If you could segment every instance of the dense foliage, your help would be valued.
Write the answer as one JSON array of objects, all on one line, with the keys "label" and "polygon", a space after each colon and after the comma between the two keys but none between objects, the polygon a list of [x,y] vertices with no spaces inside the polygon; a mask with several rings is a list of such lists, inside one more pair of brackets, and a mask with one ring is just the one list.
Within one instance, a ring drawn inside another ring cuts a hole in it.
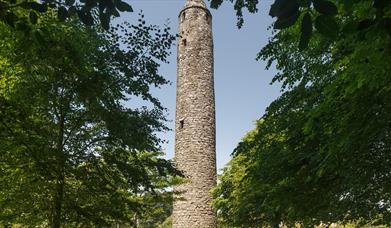
[{"label": "dense foliage", "polygon": [[[108,31],[102,31],[98,28],[88,28],[76,21],[60,23],[50,14],[46,14],[35,28],[43,34],[39,44],[31,37],[18,32],[0,22],[0,208],[0,224],[19,224],[25,227],[49,226],[54,227],[107,227],[116,223],[134,224],[150,214],[150,209],[170,199],[166,192],[171,184],[171,177],[178,174],[171,162],[161,158],[159,140],[154,132],[167,130],[164,124],[164,109],[156,98],[150,94],[150,86],[162,86],[168,82],[158,73],[159,63],[165,62],[174,38],[166,27],[162,30],[155,26],[149,25],[141,18],[138,25],[122,24]],[[149,102],[148,108],[140,106]]]},{"label": "dense foliage", "polygon": [[[221,182],[214,192],[215,198],[215,205],[223,222],[229,226],[250,227],[258,227],[264,225],[276,226],[281,223],[291,226],[298,223],[307,226],[337,222],[355,222],[355,224],[382,224],[391,225],[391,92],[391,35],[390,28],[377,18],[390,18],[391,8],[388,4],[380,14],[371,1],[357,1],[348,12],[338,13],[335,18],[342,31],[334,39],[330,39],[319,31],[314,32],[306,50],[300,51],[297,47],[302,31],[300,23],[275,33],[269,44],[262,49],[257,58],[268,61],[268,68],[274,64],[279,71],[272,81],[281,81],[283,94],[269,106],[266,113],[258,123],[256,129],[239,144],[235,151],[233,159],[220,178]],[[341,10],[345,3],[335,2],[336,7]],[[367,21],[369,26],[363,26],[362,21]]]},{"label": "dense foliage", "polygon": [[118,12],[133,12],[132,7],[127,3],[121,0],[83,0],[79,1],[71,0],[43,0],[39,1],[31,0],[0,0],[0,22],[3,22],[9,26],[15,28],[28,34],[31,29],[31,25],[39,23],[41,17],[44,17],[45,13],[49,11],[55,12],[55,14],[60,21],[66,21],[68,18],[77,17],[86,25],[91,26],[98,22],[106,29],[109,29],[110,21],[111,17],[117,17],[121,14]]}]

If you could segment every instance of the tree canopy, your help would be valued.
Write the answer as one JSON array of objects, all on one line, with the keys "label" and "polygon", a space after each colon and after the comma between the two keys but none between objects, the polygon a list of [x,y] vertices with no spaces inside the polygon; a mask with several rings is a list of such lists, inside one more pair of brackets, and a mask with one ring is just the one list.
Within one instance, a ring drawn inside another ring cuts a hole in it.
[{"label": "tree canopy", "polygon": [[[272,82],[282,82],[282,95],[269,106],[264,116],[259,120],[255,130],[241,142],[235,150],[233,159],[220,178],[221,182],[215,190],[215,205],[223,221],[230,226],[257,227],[261,225],[277,226],[281,223],[291,226],[298,224],[308,227],[336,222],[354,222],[358,224],[391,224],[391,156],[390,131],[391,121],[390,90],[391,34],[388,27],[378,21],[379,11],[375,9],[372,1],[356,1],[348,13],[339,13],[335,16],[342,32],[334,39],[327,38],[322,32],[317,30],[313,33],[307,49],[301,51],[296,47],[301,41],[297,38],[302,36],[302,26],[297,23],[288,28],[276,32],[259,54],[258,59],[267,61],[270,68],[274,63],[278,71]],[[381,17],[388,19],[391,15],[391,8],[388,4],[381,12]],[[356,28],[357,22],[368,20],[369,25]],[[336,7],[341,10],[346,2],[335,2]]]},{"label": "tree canopy", "polygon": [[64,21],[70,18],[75,17],[79,18],[85,25],[91,26],[98,22],[104,29],[109,29],[110,21],[111,17],[119,17],[121,12],[133,12],[132,7],[127,3],[121,0],[83,0],[79,1],[71,0],[44,0],[40,1],[30,0],[2,0],[0,3],[0,21],[5,23],[10,26],[27,33],[30,29],[30,26],[39,23],[40,18],[45,16],[48,11],[54,12],[59,21]]},{"label": "tree canopy", "polygon": [[[391,4],[390,0],[346,0],[342,1],[324,0],[274,0],[269,12],[270,16],[277,18],[274,24],[274,29],[281,30],[288,28],[293,25],[300,23],[300,32],[297,37],[298,45],[301,50],[307,48],[309,42],[312,36],[314,29],[328,39],[333,40],[337,40],[347,32],[369,29],[381,28],[390,32],[391,22],[391,18],[388,12]],[[244,22],[243,9],[247,9],[251,13],[257,13],[260,0],[228,0],[234,2],[234,6],[238,20],[237,26],[241,28]],[[356,16],[355,9],[362,7],[365,4],[368,15]],[[211,0],[211,8],[219,8],[224,0]],[[350,17],[349,23],[344,23],[343,19]]]},{"label": "tree canopy", "polygon": [[[95,27],[88,28],[76,20],[60,22],[49,12],[35,28],[42,33],[40,43],[34,42],[34,38],[16,32],[9,26],[0,23],[0,209],[0,224],[18,224],[29,227],[47,226],[54,227],[68,227],[91,226],[108,227],[116,223],[135,223],[160,202],[166,202],[170,197],[165,193],[172,184],[171,179],[179,174],[171,162],[161,158],[160,141],[155,132],[168,130],[164,125],[164,109],[156,98],[151,95],[150,86],[160,87],[168,82],[158,72],[159,63],[165,63],[175,37],[169,33],[169,29],[147,24],[141,16],[138,24],[124,23],[105,31]],[[129,105],[128,101],[137,99],[149,102],[148,109],[145,105]]]}]

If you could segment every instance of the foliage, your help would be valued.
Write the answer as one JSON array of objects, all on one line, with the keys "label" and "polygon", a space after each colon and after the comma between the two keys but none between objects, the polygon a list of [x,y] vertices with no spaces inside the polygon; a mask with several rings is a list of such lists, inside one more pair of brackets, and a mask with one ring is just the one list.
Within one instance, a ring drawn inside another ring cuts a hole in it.
[{"label": "foliage", "polygon": [[[373,29],[381,27],[382,29],[390,31],[391,23],[391,17],[387,12],[391,6],[391,1],[387,0],[346,0],[342,1],[330,0],[275,0],[270,9],[269,15],[277,18],[274,24],[274,29],[280,30],[285,29],[299,22],[300,20],[301,29],[299,47],[302,50],[307,48],[310,39],[314,28],[326,38],[333,40],[337,40],[347,32],[345,27],[340,25],[345,24],[341,19],[347,16],[354,18],[355,14],[354,10],[361,5],[367,5],[368,14],[364,17],[355,18],[349,25],[349,30],[359,31],[365,29]],[[259,0],[235,0],[235,1],[234,8],[238,17],[238,25],[239,29],[244,24],[243,11],[244,7],[251,13],[256,13]],[[217,8],[222,4],[223,0],[211,0],[211,8]]]},{"label": "foliage", "polygon": [[160,194],[160,198],[153,197],[143,203],[149,203],[148,210],[145,211],[137,218],[138,222],[138,227],[143,227],[147,228],[152,227],[173,227],[166,224],[169,223],[169,219],[172,213],[173,207],[172,209],[173,201],[173,192],[165,192],[164,194]]},{"label": "foliage", "polygon": [[[255,221],[249,220],[247,224],[245,219],[238,222],[237,219],[248,213],[252,210],[253,204],[248,204],[248,202],[243,202],[244,197],[248,192],[248,182],[245,181],[247,170],[251,165],[251,155],[254,155],[255,150],[250,149],[246,155],[240,154],[233,158],[223,170],[222,174],[219,178],[219,183],[217,187],[213,189],[212,194],[214,199],[213,206],[218,209],[218,222],[221,227],[232,227],[230,226],[239,227],[241,226],[246,227],[252,227]],[[243,143],[250,143],[254,141],[254,137],[257,133],[257,129],[249,132],[243,140]]]},{"label": "foliage", "polygon": [[[162,30],[155,26],[147,25],[142,18],[138,25],[122,24],[108,31],[101,31],[97,28],[88,28],[76,21],[60,23],[48,13],[36,27],[42,34],[40,43],[33,42],[33,38],[14,31],[7,26],[0,24],[0,217],[1,223],[20,224],[26,227],[50,226],[55,227],[89,227],[93,226],[106,227],[117,222],[132,223],[135,217],[141,218],[151,206],[151,200],[162,201],[171,183],[171,177],[179,174],[171,162],[160,158],[160,139],[155,135],[155,131],[164,131],[164,109],[156,98],[150,94],[150,86],[160,87],[168,82],[157,72],[160,63],[165,62],[174,38],[169,32],[169,27]],[[137,106],[139,100],[149,102],[149,108]],[[134,100],[132,107],[125,104]]]},{"label": "foliage", "polygon": [[161,225],[157,226],[159,228],[171,228],[172,226],[172,216],[171,216],[167,218]]},{"label": "foliage", "polygon": [[121,0],[83,0],[79,1],[71,0],[60,0],[56,1],[52,0],[43,0],[39,1],[31,0],[0,0],[0,22],[3,22],[10,26],[22,31],[29,32],[31,25],[39,23],[39,18],[44,15],[48,11],[55,11],[57,16],[60,21],[64,21],[68,18],[77,17],[86,25],[93,26],[97,20],[107,30],[109,26],[111,16],[118,17],[120,12],[133,12],[132,7],[127,3]]},{"label": "foliage", "polygon": [[[276,33],[269,43],[259,54],[258,58],[268,61],[268,68],[275,64],[279,72],[272,80],[282,82],[282,95],[269,106],[266,113],[258,123],[255,131],[241,142],[236,149],[233,159],[221,178],[221,182],[215,191],[215,205],[224,222],[231,226],[248,227],[257,227],[261,225],[277,226],[281,222],[289,227],[299,223],[305,227],[336,222],[353,222],[359,226],[370,223],[374,226],[378,224],[391,225],[391,121],[390,91],[391,87],[391,37],[389,27],[385,27],[379,22],[358,30],[351,25],[369,18],[376,18],[379,11],[373,10],[372,2],[362,1],[355,4],[349,15],[338,14],[339,24],[344,30],[344,34],[335,39],[325,39],[322,33],[314,33],[308,49],[301,51],[297,49],[298,38],[302,32],[299,23]],[[387,18],[391,16],[391,9],[388,5],[383,11],[383,17]],[[344,3],[339,3],[336,8],[344,7]]]}]

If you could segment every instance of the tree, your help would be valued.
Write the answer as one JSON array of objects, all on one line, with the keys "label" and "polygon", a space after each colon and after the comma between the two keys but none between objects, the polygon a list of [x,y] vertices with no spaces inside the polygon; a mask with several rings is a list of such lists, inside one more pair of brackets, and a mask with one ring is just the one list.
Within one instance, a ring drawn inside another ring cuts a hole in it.
[{"label": "tree", "polygon": [[[57,227],[101,226],[106,227],[115,223],[133,223],[136,216],[141,216],[148,207],[147,199],[160,198],[171,184],[171,177],[179,174],[171,162],[161,158],[159,153],[161,141],[154,132],[168,130],[164,125],[164,109],[156,98],[150,94],[150,86],[162,86],[168,82],[157,72],[161,62],[165,63],[174,38],[167,27],[161,30],[156,26],[147,25],[141,16],[138,25],[122,24],[106,32],[94,27],[88,28],[76,21],[60,23],[48,13],[36,27],[40,34],[40,43],[34,42],[32,37],[15,32],[8,26],[0,25],[0,179],[0,223],[15,223],[33,227],[44,226]],[[147,101],[150,108],[129,106],[125,102],[137,99]]]},{"label": "tree", "polygon": [[[387,0],[348,0],[342,1],[316,0],[275,0],[270,9],[269,15],[277,18],[274,24],[274,29],[281,30],[288,28],[300,21],[300,29],[298,45],[301,51],[307,47],[312,35],[314,28],[327,39],[332,40],[337,40],[342,37],[347,33],[359,32],[364,29],[375,29],[381,28],[386,31],[390,32],[391,22],[391,18],[388,12],[391,6],[391,2]],[[234,6],[238,20],[237,24],[240,29],[244,22],[243,9],[247,9],[251,13],[256,13],[259,0],[235,0]],[[354,9],[364,5],[369,13],[358,17]],[[224,0],[211,0],[211,8],[219,8]],[[341,18],[350,17],[350,23],[347,28],[340,25],[345,24]]]},{"label": "tree", "polygon": [[[298,38],[302,33],[301,26],[297,24],[276,33],[259,54],[257,58],[268,61],[268,67],[275,63],[279,73],[274,77],[273,82],[281,81],[283,94],[269,106],[265,115],[257,126],[252,140],[243,140],[235,150],[233,161],[246,159],[250,162],[231,163],[231,167],[226,170],[216,191],[216,206],[227,223],[231,225],[256,227],[260,224],[275,226],[281,222],[289,226],[300,224],[308,227],[322,223],[326,224],[336,222],[358,222],[358,226],[364,224],[380,224],[391,225],[391,185],[390,102],[390,88],[391,34],[380,22],[358,29],[353,25],[368,18],[377,18],[377,12],[369,1],[354,4],[351,14],[338,15],[340,25],[344,33],[336,39],[326,39],[321,32],[314,32],[309,43],[309,48],[301,51],[297,49]],[[245,172],[237,183],[233,178],[237,175],[232,171],[233,163]],[[391,8],[384,8],[384,17],[391,16]],[[224,190],[226,185],[234,187],[230,191]],[[344,6],[337,3],[338,10]],[[236,208],[232,212],[225,209]]]},{"label": "tree", "polygon": [[[250,202],[244,202],[245,197],[248,193],[248,183],[246,180],[247,171],[252,164],[251,155],[255,155],[254,150],[250,149],[246,154],[239,154],[233,158],[231,160],[224,168],[222,173],[219,177],[219,182],[212,192],[214,198],[213,205],[217,209],[218,221],[219,226],[224,227],[255,227],[256,222],[252,219],[248,219],[248,215],[254,211],[255,204]],[[243,139],[243,143],[250,143],[254,141],[254,137],[257,133],[257,129],[256,129],[249,132]],[[258,227],[262,225],[262,220],[257,223]],[[252,195],[256,189],[252,189]],[[262,121],[258,121],[259,125]]]},{"label": "tree", "polygon": [[80,1],[70,0],[60,0],[56,1],[52,0],[44,0],[40,1],[28,0],[2,0],[0,3],[0,21],[18,30],[28,33],[31,29],[31,25],[39,23],[40,17],[45,15],[46,12],[50,11],[55,13],[60,21],[64,21],[69,18],[78,17],[85,25],[90,26],[94,25],[98,20],[104,29],[109,29],[109,26],[111,17],[119,17],[120,13],[118,12],[133,12],[132,7],[126,2],[119,0],[84,0]]}]

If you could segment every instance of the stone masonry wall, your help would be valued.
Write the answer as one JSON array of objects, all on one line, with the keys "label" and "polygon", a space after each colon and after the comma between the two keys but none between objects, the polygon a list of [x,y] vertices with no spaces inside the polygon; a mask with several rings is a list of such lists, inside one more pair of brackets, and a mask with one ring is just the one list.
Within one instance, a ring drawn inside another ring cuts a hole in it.
[{"label": "stone masonry wall", "polygon": [[211,206],[210,190],[216,183],[215,123],[215,101],[214,94],[213,59],[212,17],[204,2],[200,0],[188,0],[184,8],[179,15],[179,28],[177,70],[177,89],[176,128],[175,161],[179,169],[183,171],[189,180],[189,182],[175,188],[175,191],[183,192],[174,200],[173,223],[173,228],[203,228],[216,227],[216,218]]}]

